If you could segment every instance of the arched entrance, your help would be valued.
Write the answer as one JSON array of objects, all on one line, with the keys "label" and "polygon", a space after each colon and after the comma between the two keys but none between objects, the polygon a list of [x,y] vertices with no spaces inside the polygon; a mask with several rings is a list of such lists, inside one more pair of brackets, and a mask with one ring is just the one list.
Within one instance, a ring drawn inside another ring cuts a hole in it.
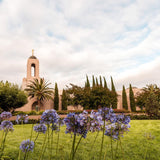
[{"label": "arched entrance", "polygon": [[36,100],[32,105],[32,110],[37,111],[37,113],[40,109],[38,105],[38,102]]}]

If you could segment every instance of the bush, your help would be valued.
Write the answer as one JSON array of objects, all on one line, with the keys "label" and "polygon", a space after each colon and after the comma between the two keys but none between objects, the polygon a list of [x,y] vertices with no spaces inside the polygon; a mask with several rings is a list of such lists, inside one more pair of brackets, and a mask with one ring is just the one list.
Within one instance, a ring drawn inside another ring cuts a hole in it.
[{"label": "bush", "polygon": [[132,115],[128,115],[126,116],[130,116],[131,120],[156,120],[160,119],[160,116],[150,116],[143,114],[145,115],[136,115],[130,114]]},{"label": "bush", "polygon": [[38,115],[42,115],[44,111],[40,111],[36,114]]},{"label": "bush", "polygon": [[117,113],[130,113],[130,111],[123,109],[114,109],[114,112]]},{"label": "bush", "polygon": [[35,111],[32,111],[28,112],[28,115],[37,115],[37,112]]}]

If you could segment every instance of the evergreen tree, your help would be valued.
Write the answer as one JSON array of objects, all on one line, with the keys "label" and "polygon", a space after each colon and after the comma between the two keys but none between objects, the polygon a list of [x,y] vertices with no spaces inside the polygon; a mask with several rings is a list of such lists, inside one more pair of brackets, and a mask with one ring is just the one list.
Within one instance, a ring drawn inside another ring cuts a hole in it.
[{"label": "evergreen tree", "polygon": [[128,110],[127,98],[126,91],[124,86],[123,84],[122,97],[122,107],[127,110]]},{"label": "evergreen tree", "polygon": [[111,76],[111,88],[112,96],[111,107],[115,109],[117,108],[117,95],[113,81],[113,79]]},{"label": "evergreen tree", "polygon": [[103,77],[104,81],[104,88],[107,88],[108,90],[107,83],[105,77]]},{"label": "evergreen tree", "polygon": [[90,84],[87,74],[86,76],[86,80],[85,87],[90,89]]},{"label": "evergreen tree", "polygon": [[114,85],[112,75],[111,78],[111,90],[114,92],[116,92],[115,87]]},{"label": "evergreen tree", "polygon": [[55,85],[55,89],[54,102],[54,109],[57,110],[59,109],[59,100],[58,87],[56,82]]},{"label": "evergreen tree", "polygon": [[92,76],[92,88],[96,87],[95,86],[95,79],[93,74]]},{"label": "evergreen tree", "polygon": [[97,77],[96,78],[96,87],[100,86],[99,85]]},{"label": "evergreen tree", "polygon": [[102,87],[102,77],[100,75],[100,87]]},{"label": "evergreen tree", "polygon": [[130,103],[131,111],[135,112],[136,111],[135,100],[134,95],[131,84],[130,83],[129,90],[129,95]]},{"label": "evergreen tree", "polygon": [[66,92],[63,88],[62,97],[62,110],[67,110],[67,97]]}]

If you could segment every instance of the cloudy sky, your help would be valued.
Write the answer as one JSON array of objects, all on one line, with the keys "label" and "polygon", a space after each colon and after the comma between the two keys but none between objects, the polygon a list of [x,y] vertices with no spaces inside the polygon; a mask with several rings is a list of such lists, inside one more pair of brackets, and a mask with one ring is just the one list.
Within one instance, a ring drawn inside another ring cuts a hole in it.
[{"label": "cloudy sky", "polygon": [[32,54],[32,49],[35,49],[35,56],[40,60],[40,76],[44,77],[52,83],[57,82],[60,89],[71,83],[79,85],[84,85],[86,73],[91,80],[92,75],[98,76],[100,75],[105,76],[109,86],[110,82],[110,76],[112,76],[117,90],[121,90],[123,84],[128,87],[129,83],[137,87],[143,87],[147,84],[152,84],[156,83],[159,87],[160,81],[160,0],[0,0],[0,80],[6,80],[21,85],[23,77],[26,77],[26,66],[28,57]]}]

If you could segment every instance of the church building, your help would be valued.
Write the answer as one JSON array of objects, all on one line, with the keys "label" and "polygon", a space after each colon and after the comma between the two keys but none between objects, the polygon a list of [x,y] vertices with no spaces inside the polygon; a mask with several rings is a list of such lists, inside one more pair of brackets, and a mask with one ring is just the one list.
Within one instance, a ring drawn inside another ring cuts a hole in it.
[{"label": "church building", "polygon": [[[24,90],[30,82],[31,81],[35,80],[33,79],[39,79],[40,81],[39,70],[39,61],[34,55],[34,50],[32,50],[32,56],[29,57],[27,63],[27,75],[24,79],[23,77],[22,86],[22,90]],[[49,109],[53,109],[54,107],[54,103],[53,101],[54,97],[50,100],[46,100],[42,102],[41,107],[41,108],[38,107],[38,103],[36,98],[30,98],[29,96],[28,101],[28,103],[23,106],[22,107],[17,109],[19,111],[33,111],[31,110],[39,111]],[[117,100],[118,98],[117,109],[123,109],[122,104],[122,91],[118,91],[117,93],[118,95]],[[70,110],[75,110],[77,109],[82,111],[83,107],[79,105],[77,106],[68,106],[67,109]],[[59,90],[59,110],[63,109],[62,108],[62,104],[61,99],[62,95],[62,91]],[[127,98],[128,104],[128,109],[131,110],[129,100],[129,89],[126,89]],[[135,87],[133,89],[134,95],[135,95],[142,90]]]},{"label": "church building", "polygon": [[[27,63],[27,75],[24,79],[23,77],[22,86],[22,90],[24,90],[30,82],[31,81],[35,80],[33,79],[39,79],[40,81],[39,70],[39,61],[35,55],[34,57],[34,50],[32,50],[32,56],[29,57]],[[28,101],[29,102],[22,107],[17,109],[19,111],[33,111],[31,110],[39,111],[49,109],[53,109],[54,107],[53,99],[49,100],[46,100],[42,102],[41,107],[42,108],[38,108],[38,103],[36,98],[30,98],[29,96]],[[59,110],[61,110],[61,103],[59,103]],[[59,98],[61,102],[61,95]]]}]

